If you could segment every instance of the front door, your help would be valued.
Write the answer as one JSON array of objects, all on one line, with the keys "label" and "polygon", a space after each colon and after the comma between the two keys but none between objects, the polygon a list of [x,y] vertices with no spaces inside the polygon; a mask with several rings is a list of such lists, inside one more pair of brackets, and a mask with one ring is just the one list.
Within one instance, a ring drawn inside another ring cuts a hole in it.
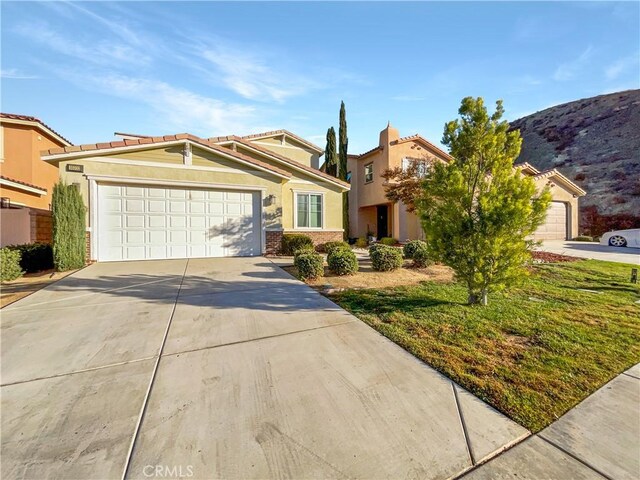
[{"label": "front door", "polygon": [[377,205],[377,239],[379,240],[384,237],[388,237],[388,205]]}]

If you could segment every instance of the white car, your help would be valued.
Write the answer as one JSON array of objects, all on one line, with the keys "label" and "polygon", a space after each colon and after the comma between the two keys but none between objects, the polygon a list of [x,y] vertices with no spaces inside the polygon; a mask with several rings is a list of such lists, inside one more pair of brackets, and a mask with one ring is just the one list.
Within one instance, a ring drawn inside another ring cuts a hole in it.
[{"label": "white car", "polygon": [[599,244],[617,247],[640,247],[640,229],[628,229],[626,230],[620,230],[608,232],[602,235]]}]

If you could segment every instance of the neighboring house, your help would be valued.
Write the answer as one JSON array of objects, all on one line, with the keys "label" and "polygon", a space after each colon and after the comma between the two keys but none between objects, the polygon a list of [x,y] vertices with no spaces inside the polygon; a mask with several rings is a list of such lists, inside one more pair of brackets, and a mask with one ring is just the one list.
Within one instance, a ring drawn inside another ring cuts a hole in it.
[{"label": "neighboring house", "polygon": [[37,118],[29,116],[0,113],[0,229],[0,246],[38,242],[51,242],[51,215],[50,211],[53,187],[59,178],[57,166],[41,161],[40,150],[52,148],[72,146],[70,142]]},{"label": "neighboring house", "polygon": [[42,152],[42,160],[60,167],[60,177],[68,183],[77,184],[88,208],[88,248],[90,260],[104,261],[202,257],[247,256],[274,253],[279,249],[283,233],[295,232],[309,235],[316,244],[342,239],[342,193],[350,189],[349,185],[315,168],[323,150],[285,130],[244,137],[230,136],[206,139],[188,134],[151,137],[119,133],[123,140],[119,141],[52,149]]},{"label": "neighboring house", "polygon": [[[407,211],[405,205],[400,202],[391,202],[386,198],[385,189],[386,181],[380,175],[387,169],[398,167],[407,168],[412,160],[449,161],[453,158],[418,134],[401,138],[398,131],[389,124],[380,134],[378,146],[360,155],[348,155],[348,177],[351,183],[349,198],[350,237],[364,237],[371,235],[377,238],[392,237],[401,241],[423,238],[424,234],[417,215]],[[554,169],[541,173],[528,164],[521,165],[523,174],[533,176],[539,188],[550,185],[553,201],[544,224],[539,228],[534,236],[535,240],[552,239],[567,239],[578,235],[578,197],[583,196],[586,192]]]}]

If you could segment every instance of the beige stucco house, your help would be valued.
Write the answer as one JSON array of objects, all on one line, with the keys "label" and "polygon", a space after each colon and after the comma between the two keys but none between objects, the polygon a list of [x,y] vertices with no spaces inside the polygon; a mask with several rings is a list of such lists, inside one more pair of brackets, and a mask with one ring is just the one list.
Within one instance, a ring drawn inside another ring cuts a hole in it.
[{"label": "beige stucco house", "polygon": [[245,256],[275,253],[280,246],[283,233],[296,232],[307,234],[317,243],[342,239],[342,193],[350,189],[349,185],[317,169],[322,149],[286,130],[279,130],[256,135],[203,138],[188,134],[155,137],[121,134],[121,141],[49,149],[41,153],[43,160],[59,167],[61,180],[78,186],[88,208],[88,255],[90,260],[105,261],[200,257]]},{"label": "beige stucco house", "polygon": [[[364,237],[371,235],[377,238],[392,237],[402,241],[425,237],[416,214],[407,211],[405,205],[400,202],[390,202],[385,196],[385,181],[380,175],[387,169],[398,167],[406,168],[412,160],[447,161],[451,160],[451,156],[418,134],[406,137],[400,137],[398,130],[389,125],[380,132],[378,145],[364,153],[359,155],[348,155],[348,175],[351,185],[349,200],[350,237]],[[549,184],[553,198],[553,202],[549,210],[546,222],[538,230],[534,236],[536,240],[549,239],[567,239],[578,235],[578,198],[586,192],[561,174],[555,169],[543,172],[537,170],[528,163],[520,166],[523,174],[533,176],[540,189]]]}]

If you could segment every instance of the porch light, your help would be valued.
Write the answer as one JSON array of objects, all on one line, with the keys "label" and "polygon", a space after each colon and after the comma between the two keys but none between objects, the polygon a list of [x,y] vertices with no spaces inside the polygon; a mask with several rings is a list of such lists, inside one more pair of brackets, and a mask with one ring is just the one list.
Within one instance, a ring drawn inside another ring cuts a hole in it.
[{"label": "porch light", "polygon": [[10,208],[11,204],[10,199],[9,197],[1,197],[0,200],[0,208]]}]

